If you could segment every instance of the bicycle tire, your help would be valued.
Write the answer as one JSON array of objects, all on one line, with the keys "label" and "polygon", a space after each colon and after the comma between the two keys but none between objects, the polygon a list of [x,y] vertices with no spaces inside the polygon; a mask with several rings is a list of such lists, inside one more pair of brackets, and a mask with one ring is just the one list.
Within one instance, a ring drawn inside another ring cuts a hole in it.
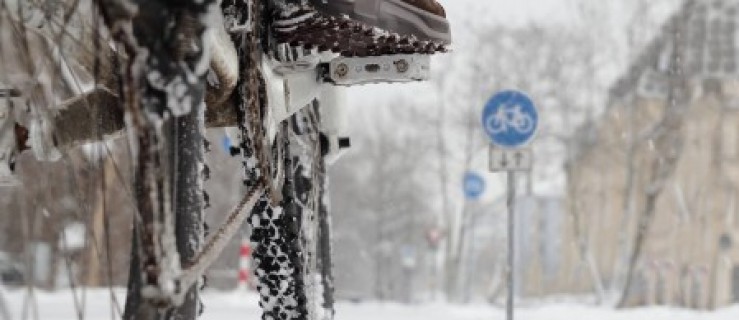
[{"label": "bicycle tire", "polygon": [[[171,181],[172,205],[174,209],[176,246],[182,266],[190,263],[201,247],[205,233],[203,216],[204,202],[203,177],[202,173],[204,154],[204,117],[202,108],[196,108],[186,115],[171,119],[162,126],[167,140],[163,143],[170,163],[164,167],[170,172],[164,173]],[[142,296],[143,282],[142,274],[146,274],[143,268],[141,240],[143,225],[135,222],[132,234],[132,243],[129,282],[124,319],[194,319],[201,313],[199,297],[199,288],[197,283],[186,289],[188,292],[181,304],[165,308],[146,302]],[[148,182],[138,178],[135,182],[135,190],[140,193],[148,189],[142,185]],[[142,198],[149,195],[138,194],[137,198]]]},{"label": "bicycle tire", "polygon": [[326,163],[322,150],[326,147],[320,144],[326,140],[321,139],[320,116],[320,101],[316,100],[297,113],[294,117],[296,135],[293,149],[297,165],[295,169],[295,198],[299,206],[304,227],[302,228],[305,256],[304,279],[307,279],[306,292],[312,319],[332,319],[334,314],[333,303],[333,282],[331,252],[331,227],[328,206]]},{"label": "bicycle tire", "polygon": [[[318,111],[309,105],[288,120],[294,125],[290,126],[285,121],[282,125],[283,135],[279,135],[284,152],[283,157],[285,171],[282,191],[283,199],[278,207],[270,207],[268,199],[264,198],[253,212],[249,220],[252,231],[252,241],[255,247],[253,258],[256,264],[257,291],[260,295],[260,306],[263,310],[262,319],[292,320],[297,319],[333,319],[333,285],[331,273],[330,246],[330,236],[327,207],[324,202],[325,174],[321,173],[324,161],[320,153],[320,146],[317,142],[318,126],[316,117],[305,117],[306,113]],[[311,135],[314,143],[304,144],[297,141]]]}]

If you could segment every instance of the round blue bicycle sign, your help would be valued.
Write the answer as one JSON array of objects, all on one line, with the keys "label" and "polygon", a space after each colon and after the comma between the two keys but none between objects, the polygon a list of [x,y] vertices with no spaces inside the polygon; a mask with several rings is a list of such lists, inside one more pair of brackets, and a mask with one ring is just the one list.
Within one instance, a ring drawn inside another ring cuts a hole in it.
[{"label": "round blue bicycle sign", "polygon": [[493,143],[499,147],[508,148],[517,148],[525,145],[533,139],[536,133],[538,126],[538,112],[532,100],[525,94],[521,92],[512,90],[497,92],[487,103],[483,109],[482,118],[483,128]]},{"label": "round blue bicycle sign", "polygon": [[484,192],[486,187],[484,178],[477,174],[473,172],[468,172],[464,174],[463,187],[466,198],[475,200],[479,198]]}]

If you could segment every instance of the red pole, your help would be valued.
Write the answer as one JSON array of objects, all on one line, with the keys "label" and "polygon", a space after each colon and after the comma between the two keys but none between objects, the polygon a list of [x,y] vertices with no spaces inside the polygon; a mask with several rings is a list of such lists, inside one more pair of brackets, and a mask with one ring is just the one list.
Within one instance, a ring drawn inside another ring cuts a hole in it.
[{"label": "red pole", "polygon": [[249,276],[250,272],[249,268],[250,264],[251,247],[248,238],[242,239],[240,247],[239,260],[238,283],[238,288],[242,290],[248,289]]}]

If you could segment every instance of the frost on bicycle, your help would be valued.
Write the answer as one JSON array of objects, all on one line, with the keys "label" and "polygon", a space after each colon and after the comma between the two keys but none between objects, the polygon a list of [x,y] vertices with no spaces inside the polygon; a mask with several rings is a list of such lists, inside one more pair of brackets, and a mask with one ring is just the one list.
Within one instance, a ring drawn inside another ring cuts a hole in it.
[{"label": "frost on bicycle", "polygon": [[[59,237],[60,249],[46,242],[31,250],[23,240],[21,251],[29,251],[22,280],[29,287],[29,302],[34,302],[33,288],[42,284],[52,289],[64,273],[70,287],[83,293],[74,297],[80,318],[83,313],[87,286],[122,284],[114,280],[113,255],[130,249],[126,299],[111,304],[111,314],[130,319],[161,318],[193,318],[204,312],[199,292],[206,284],[205,272],[238,234],[248,233],[253,245],[253,283],[260,295],[264,319],[332,318],[333,288],[331,272],[329,222],[327,210],[325,156],[346,145],[335,133],[328,135],[322,128],[321,111],[339,105],[333,88],[320,101],[317,94],[326,80],[315,77],[337,54],[328,49],[300,54],[282,39],[271,39],[269,28],[273,19],[283,19],[280,27],[307,21],[291,17],[297,7],[307,16],[316,8],[306,3],[276,3],[257,1],[196,1],[174,4],[161,1],[3,1],[3,59],[3,99],[3,184],[22,189],[26,183],[14,175],[26,148],[40,161],[62,163],[69,177],[43,176],[49,182],[67,178],[70,199],[51,194],[47,199],[63,198],[76,208],[52,237]],[[223,148],[243,163],[232,171],[241,171],[242,180],[232,191],[238,196],[217,220],[211,234],[202,214],[212,198],[203,185],[212,173],[204,154],[212,146],[206,136],[206,128],[230,127],[234,143]],[[56,265],[46,266],[49,279],[37,282],[25,278],[36,271],[36,253],[56,262],[63,253],[66,271],[58,275]],[[109,190],[118,188],[128,215],[111,214],[108,205]],[[432,53],[442,48],[415,40],[413,50],[409,46],[403,53]],[[22,239],[29,240],[43,223],[21,220]],[[32,203],[32,209],[57,217],[55,206]],[[112,230],[123,225],[131,234],[111,239]],[[79,259],[95,260],[91,269],[78,270]],[[67,234],[82,241],[82,245],[67,246]],[[338,23],[334,17],[312,15],[331,23]],[[39,311],[31,303],[22,314]],[[365,41],[374,42],[373,34],[362,33]],[[274,70],[289,70],[289,74],[272,75]],[[296,59],[307,59],[306,64],[292,65]],[[353,44],[348,51],[372,44]],[[88,273],[91,284],[78,280]],[[66,224],[82,224],[82,228],[68,228]],[[409,66],[405,55],[397,60]],[[359,31],[375,32],[365,25]],[[359,24],[343,27],[353,31]],[[298,95],[297,102],[287,98]]]},{"label": "frost on bicycle", "polygon": [[[363,319],[504,319],[508,288],[512,288],[516,319],[737,319],[739,299],[739,110],[739,0],[329,0],[0,0],[0,319],[228,319],[300,320]],[[529,136],[525,154],[533,169],[516,172],[514,238],[506,239],[506,176],[489,171],[490,138],[510,141]],[[498,108],[485,113],[492,96],[517,91],[531,98],[531,105],[513,100],[493,104]],[[464,176],[480,177],[479,198],[464,195]],[[514,247],[512,283],[506,277],[508,241]]]}]

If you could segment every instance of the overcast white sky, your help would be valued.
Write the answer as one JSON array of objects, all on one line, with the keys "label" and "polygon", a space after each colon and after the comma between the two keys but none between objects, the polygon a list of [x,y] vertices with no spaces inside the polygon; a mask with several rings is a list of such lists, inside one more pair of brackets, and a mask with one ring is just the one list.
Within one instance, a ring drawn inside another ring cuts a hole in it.
[{"label": "overcast white sky", "polygon": [[519,24],[537,20],[551,22],[566,22],[574,17],[573,12],[574,5],[572,0],[438,0],[447,10],[449,16],[454,23],[455,18],[461,17],[468,18],[474,18],[493,21],[499,21],[503,24]]},{"label": "overcast white sky", "polygon": [[[452,47],[454,51],[465,50],[465,43],[467,43],[470,26],[502,25],[517,26],[533,23],[540,25],[549,25],[554,24],[576,26],[580,22],[576,4],[583,0],[437,0],[446,8],[453,34],[453,43]],[[354,101],[364,101],[373,103],[379,98],[387,97],[392,101],[395,94],[403,95],[402,91],[414,91],[416,96],[423,96],[418,93],[428,90],[426,86],[410,84],[411,85],[378,85],[364,86],[350,89],[350,98]],[[613,7],[613,17],[619,17],[618,7],[623,7],[622,0],[601,1],[609,7]],[[615,18],[611,21],[603,22],[617,26],[617,19]],[[654,0],[658,1],[677,1],[675,0]]]}]

